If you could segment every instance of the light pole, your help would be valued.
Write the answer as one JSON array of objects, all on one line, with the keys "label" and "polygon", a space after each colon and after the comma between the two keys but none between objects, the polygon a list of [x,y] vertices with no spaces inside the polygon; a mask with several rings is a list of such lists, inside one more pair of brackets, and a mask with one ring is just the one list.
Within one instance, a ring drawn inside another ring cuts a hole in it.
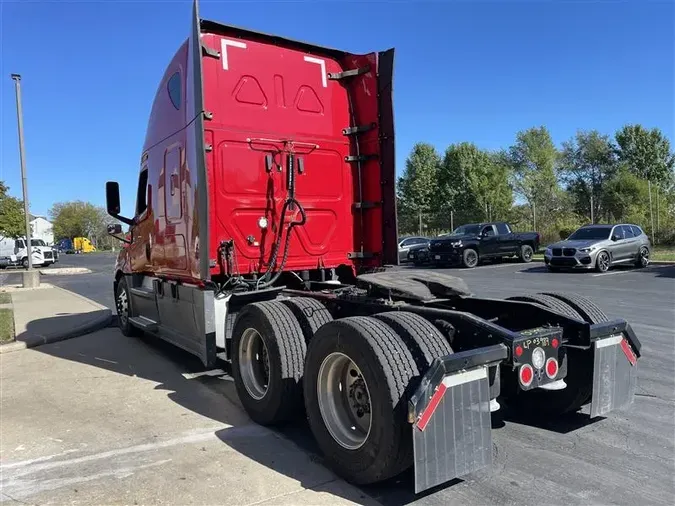
[{"label": "light pole", "polygon": [[18,133],[21,172],[22,178],[23,195],[26,231],[26,246],[28,265],[28,271],[24,274],[23,281],[24,287],[33,287],[39,285],[39,278],[32,270],[32,246],[30,224],[29,207],[26,172],[25,161],[25,151],[23,135],[23,120],[20,82],[22,77],[18,74],[10,74],[15,83],[17,115]]}]

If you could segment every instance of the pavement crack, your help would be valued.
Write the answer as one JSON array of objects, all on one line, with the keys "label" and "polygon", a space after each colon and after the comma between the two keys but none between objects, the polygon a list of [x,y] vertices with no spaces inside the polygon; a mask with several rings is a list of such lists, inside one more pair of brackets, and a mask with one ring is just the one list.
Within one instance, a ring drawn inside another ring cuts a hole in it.
[{"label": "pavement crack", "polygon": [[10,494],[3,490],[1,493],[10,499],[16,502],[23,504],[31,504],[29,503],[11,496]]},{"label": "pavement crack", "polygon": [[301,485],[299,489],[280,494],[257,501],[252,503],[248,503],[247,506],[253,506],[267,502],[274,501],[274,500],[301,492],[305,490],[314,490],[319,487],[321,487],[338,480],[337,478],[334,478],[315,484],[309,487],[304,487]]}]

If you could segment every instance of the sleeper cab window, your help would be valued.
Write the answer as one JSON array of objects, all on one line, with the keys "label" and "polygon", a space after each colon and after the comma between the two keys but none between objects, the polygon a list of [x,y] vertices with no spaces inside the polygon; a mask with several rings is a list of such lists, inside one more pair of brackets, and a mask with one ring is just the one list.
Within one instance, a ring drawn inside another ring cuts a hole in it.
[{"label": "sleeper cab window", "polygon": [[181,77],[179,72],[175,72],[169,79],[167,83],[167,88],[170,99],[174,107],[179,110],[181,106]]}]

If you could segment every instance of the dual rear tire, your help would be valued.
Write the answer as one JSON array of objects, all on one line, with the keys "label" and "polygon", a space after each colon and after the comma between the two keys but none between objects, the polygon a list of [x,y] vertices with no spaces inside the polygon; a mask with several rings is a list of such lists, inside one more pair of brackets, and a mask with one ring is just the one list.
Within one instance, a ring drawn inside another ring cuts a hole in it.
[{"label": "dual rear tire", "polygon": [[374,483],[396,475],[413,465],[411,426],[407,421],[407,402],[434,358],[453,353],[451,347],[438,329],[425,319],[412,313],[394,312],[367,317],[351,317],[334,320],[321,304],[311,299],[256,303],[245,307],[237,318],[232,339],[232,372],[241,402],[253,420],[264,425],[279,424],[305,412],[313,435],[328,464],[338,474],[356,484]]}]

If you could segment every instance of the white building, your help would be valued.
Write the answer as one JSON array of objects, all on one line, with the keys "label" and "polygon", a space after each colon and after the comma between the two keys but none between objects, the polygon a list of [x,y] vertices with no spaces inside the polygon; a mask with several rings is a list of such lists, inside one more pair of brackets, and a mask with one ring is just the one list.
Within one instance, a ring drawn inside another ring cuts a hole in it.
[{"label": "white building", "polygon": [[52,223],[42,216],[37,216],[30,214],[31,237],[37,239],[41,239],[48,245],[52,245],[54,241],[53,228]]}]

